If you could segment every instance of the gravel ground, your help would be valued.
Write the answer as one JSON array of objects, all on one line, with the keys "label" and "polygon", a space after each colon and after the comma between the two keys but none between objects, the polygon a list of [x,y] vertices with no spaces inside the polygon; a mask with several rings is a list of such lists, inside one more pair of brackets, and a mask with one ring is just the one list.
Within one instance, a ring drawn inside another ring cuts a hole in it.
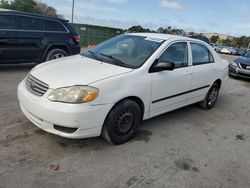
[{"label": "gravel ground", "polygon": [[[97,188],[104,187],[128,187],[132,188],[143,187],[204,188],[219,187],[232,188],[250,188],[250,182],[250,93],[250,82],[246,80],[230,79],[221,94],[215,108],[209,111],[205,111],[194,105],[169,113],[160,116],[144,122],[136,136],[129,142],[120,146],[109,145],[99,138],[76,140],[68,140],[45,132],[39,129],[27,120],[21,112],[18,103],[16,93],[17,85],[34,65],[20,65],[18,66],[0,66],[0,83],[1,87],[0,94],[0,187],[18,188],[23,187],[27,188],[42,187],[58,187],[62,188],[75,187]],[[223,58],[232,59],[232,56],[223,56]],[[54,165],[52,170],[51,165]]]}]

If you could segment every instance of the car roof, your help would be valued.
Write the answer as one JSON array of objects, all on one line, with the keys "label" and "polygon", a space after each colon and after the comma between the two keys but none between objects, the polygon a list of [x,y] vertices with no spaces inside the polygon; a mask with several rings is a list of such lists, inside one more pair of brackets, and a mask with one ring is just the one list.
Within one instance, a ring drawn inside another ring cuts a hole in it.
[{"label": "car roof", "polygon": [[42,18],[44,18],[56,20],[64,21],[68,22],[68,20],[63,19],[51,16],[47,16],[39,14],[32,13],[28,13],[19,11],[6,9],[1,9],[0,7],[0,13],[9,14],[24,15],[28,16],[32,16]]},{"label": "car roof", "polygon": [[145,37],[154,38],[165,40],[173,39],[178,40],[186,40],[190,41],[199,42],[205,43],[205,42],[201,40],[188,37],[186,37],[178,35],[165,34],[159,33],[127,33],[127,35],[141,36]]}]

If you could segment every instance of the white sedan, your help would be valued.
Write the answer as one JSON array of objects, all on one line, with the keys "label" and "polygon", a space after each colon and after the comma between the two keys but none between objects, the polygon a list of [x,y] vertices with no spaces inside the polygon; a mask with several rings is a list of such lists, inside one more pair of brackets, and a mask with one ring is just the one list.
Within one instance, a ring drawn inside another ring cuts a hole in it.
[{"label": "white sedan", "polygon": [[114,144],[121,144],[133,137],[141,121],[198,102],[206,109],[211,109],[215,104],[220,90],[223,86],[227,77],[228,63],[220,58],[216,52],[207,44],[199,40],[178,36],[159,34],[139,33],[141,34],[126,34],[115,37],[82,54],[51,61],[39,65],[32,69],[25,79],[18,85],[18,96],[22,111],[28,119],[40,128],[48,132],[67,138],[81,138],[94,137],[102,135],[106,140]]},{"label": "white sedan", "polygon": [[222,47],[220,51],[220,53],[226,54],[230,54],[230,47]]}]

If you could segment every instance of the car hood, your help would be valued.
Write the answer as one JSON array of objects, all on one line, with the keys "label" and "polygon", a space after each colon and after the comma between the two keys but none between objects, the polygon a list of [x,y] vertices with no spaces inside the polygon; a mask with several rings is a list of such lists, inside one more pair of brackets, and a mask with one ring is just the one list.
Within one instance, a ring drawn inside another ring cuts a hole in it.
[{"label": "car hood", "polygon": [[51,89],[62,87],[77,85],[88,85],[94,82],[108,78],[133,71],[133,69],[131,69],[110,64],[84,57],[81,55],[77,55],[68,57],[47,62],[39,65],[32,69],[30,73],[32,75],[43,82],[47,83]]},{"label": "car hood", "polygon": [[250,65],[250,58],[244,57],[242,56],[235,59],[236,62],[241,64]]}]

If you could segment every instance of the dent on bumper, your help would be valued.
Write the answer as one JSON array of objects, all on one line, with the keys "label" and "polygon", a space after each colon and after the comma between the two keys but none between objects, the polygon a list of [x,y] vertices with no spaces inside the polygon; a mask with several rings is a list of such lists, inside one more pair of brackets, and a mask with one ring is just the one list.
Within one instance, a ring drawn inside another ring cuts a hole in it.
[{"label": "dent on bumper", "polygon": [[[48,100],[46,94],[42,97],[38,97],[31,93],[27,90],[23,82],[18,85],[18,97],[23,114],[34,124],[40,128],[46,131],[63,137],[76,139],[79,138],[83,138],[99,136],[105,119],[108,113],[112,107],[112,104],[108,104],[96,106],[92,106],[88,104],[69,104],[52,102]],[[72,133],[66,133],[58,130],[54,128],[54,124],[55,125],[72,128],[76,128],[76,131]]]}]

